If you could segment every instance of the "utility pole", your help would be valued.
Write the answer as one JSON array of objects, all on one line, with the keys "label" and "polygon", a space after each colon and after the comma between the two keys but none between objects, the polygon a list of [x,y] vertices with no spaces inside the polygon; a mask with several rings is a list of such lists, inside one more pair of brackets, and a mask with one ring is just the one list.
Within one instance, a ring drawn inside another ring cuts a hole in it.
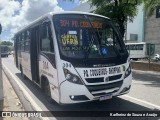
[{"label": "utility pole", "polygon": [[[0,111],[4,110],[3,109],[3,86],[2,73],[2,67],[1,54],[1,44],[0,47]],[[2,31],[2,27],[0,23],[0,35]],[[0,40],[1,42],[1,37]]]}]

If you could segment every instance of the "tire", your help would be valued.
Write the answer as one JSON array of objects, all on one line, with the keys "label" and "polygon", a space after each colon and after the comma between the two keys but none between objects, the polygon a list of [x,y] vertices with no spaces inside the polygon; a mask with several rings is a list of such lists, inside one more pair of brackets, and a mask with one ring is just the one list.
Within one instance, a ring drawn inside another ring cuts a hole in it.
[{"label": "tire", "polygon": [[51,103],[53,103],[53,98],[52,100],[51,95],[50,86],[48,80],[45,80],[44,92],[48,102]]}]

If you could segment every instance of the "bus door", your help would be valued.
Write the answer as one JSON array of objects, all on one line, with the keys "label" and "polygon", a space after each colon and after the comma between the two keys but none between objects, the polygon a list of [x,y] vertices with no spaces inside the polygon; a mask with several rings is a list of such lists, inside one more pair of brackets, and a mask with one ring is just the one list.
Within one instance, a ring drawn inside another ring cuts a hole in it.
[{"label": "bus door", "polygon": [[53,68],[54,69],[56,69],[55,56],[53,43],[53,39],[51,29],[51,22],[44,22],[40,27],[40,39],[39,44],[40,42],[40,50],[39,55],[40,53],[39,59],[40,57],[39,62],[39,66],[41,70],[39,71],[41,72],[45,75],[49,77],[51,77],[53,75],[55,79],[56,75],[55,77],[51,72],[54,72]]},{"label": "bus door", "polygon": [[39,32],[39,26],[35,26],[37,27],[32,28],[32,34],[31,47],[30,51],[31,55],[30,59],[31,57],[31,68],[32,80],[36,82],[37,83],[39,83],[39,63],[38,65],[39,57],[38,59],[39,55],[38,57],[39,53],[39,39],[40,39],[39,35],[40,37]]},{"label": "bus door", "polygon": [[56,67],[55,54],[53,40],[53,35],[51,29],[51,23],[50,21],[48,22],[44,22],[40,27],[40,49],[39,56],[40,54],[39,59],[39,71],[41,76],[45,76],[50,84],[50,86],[51,84],[53,89],[54,87],[54,90],[52,89],[54,92],[52,92],[52,96],[54,96],[54,99],[58,100],[59,99],[58,95],[59,96],[58,86],[57,71]]}]

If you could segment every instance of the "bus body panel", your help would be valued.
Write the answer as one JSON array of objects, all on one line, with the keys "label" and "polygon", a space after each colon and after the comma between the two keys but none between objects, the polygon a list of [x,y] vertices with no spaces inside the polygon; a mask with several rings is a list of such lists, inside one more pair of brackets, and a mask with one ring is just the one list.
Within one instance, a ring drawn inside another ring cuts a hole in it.
[{"label": "bus body panel", "polygon": [[[37,54],[35,51],[32,55],[31,61],[26,61],[26,56],[28,60],[30,56],[26,53],[22,54],[22,52],[18,49],[18,45],[16,45],[17,50],[16,48],[17,57],[16,64],[17,64],[19,69],[20,69],[20,65],[22,65],[25,72],[24,73],[28,78],[32,80],[32,74],[31,65],[33,68],[33,62],[32,58],[34,58],[35,59],[37,64],[38,64],[37,71],[38,77],[40,81],[38,83],[35,79],[34,82],[37,82],[42,88],[44,85],[41,78],[46,77],[49,82],[49,83],[51,94],[51,98],[55,100],[58,103],[66,104],[71,103],[76,103],[89,101],[94,100],[98,100],[103,96],[110,94],[113,96],[115,96],[128,93],[131,87],[132,73],[130,72],[126,78],[125,76],[128,68],[130,68],[129,63],[129,61],[126,56],[126,61],[119,64],[114,65],[110,65],[106,67],[83,67],[82,66],[78,67],[72,64],[72,62],[65,60],[61,57],[57,36],[55,28],[55,25],[52,20],[53,14],[50,14],[45,17],[40,18],[32,23],[29,27],[33,29],[36,27],[39,28],[39,26],[46,22],[47,23],[51,22],[50,23],[50,25],[52,33],[53,44],[54,48],[54,52],[47,52],[39,51],[40,47],[39,37],[32,36],[32,42],[35,38],[36,41],[31,43],[32,45],[31,45],[32,52],[36,50],[37,50]],[[76,84],[71,82],[66,79],[66,77],[65,70],[69,71],[80,79],[83,84]],[[89,82],[85,79],[100,79],[98,78],[103,78],[102,82]],[[117,77],[115,81],[109,81],[108,77],[113,78],[116,76]],[[96,16],[105,18],[109,20],[108,18],[99,15],[95,15]],[[99,73],[94,73],[98,70],[100,70],[99,75],[96,75]],[[68,31],[73,34],[74,33],[76,33],[72,30]],[[38,29],[38,34],[40,37],[40,29]],[[122,60],[117,57],[113,59],[121,60],[120,61]],[[109,84],[112,84],[112,88],[107,88],[111,85]],[[33,45],[33,44],[37,45],[36,49]],[[37,56],[37,60],[35,56],[33,57],[35,53]],[[92,15],[94,16],[94,14],[87,13],[89,14],[87,15]],[[23,30],[18,33],[19,34],[24,31]],[[85,75],[90,74],[89,77]],[[73,12],[74,15],[77,12]],[[35,35],[35,32],[31,34]],[[84,64],[86,63],[83,63],[83,66],[86,66]],[[83,13],[78,13],[81,14],[85,14]],[[108,71],[105,73],[103,72]],[[28,72],[31,71],[30,73]]]},{"label": "bus body panel", "polygon": [[[70,71],[72,71],[72,73],[78,76],[79,76],[84,84],[82,85],[78,85],[70,82],[66,80],[64,74],[61,74],[58,78],[60,82],[61,80],[60,89],[60,95],[61,95],[60,99],[60,103],[64,104],[69,103],[74,103],[85,102],[95,100],[99,100],[100,98],[101,97],[110,94],[113,96],[117,96],[119,95],[128,93],[130,89],[132,80],[132,74],[125,78],[125,73],[127,68],[130,67],[129,62],[129,60],[127,60],[127,62],[121,65],[107,67],[85,68],[76,68],[69,62],[62,60],[61,61],[61,68],[58,70],[66,69]],[[93,74],[93,69],[96,70],[102,70],[106,69],[107,73],[106,75],[102,75],[94,74],[97,76],[92,76]],[[97,89],[99,88],[96,86],[106,86],[106,88],[103,87],[102,90],[91,91],[87,86],[91,87],[94,86],[96,90]],[[103,78],[103,81],[99,82],[94,82],[90,83],[85,79],[100,79],[98,78]],[[107,79],[104,78],[111,78],[121,75],[121,77],[117,78],[113,79],[115,80],[110,81]],[[79,99],[73,100],[72,101],[71,97],[77,97],[78,95]],[[117,74],[117,70],[114,71],[114,68],[120,68],[120,72],[119,69]],[[86,78],[86,74],[92,74],[87,77]],[[112,88],[109,88],[107,87],[111,85],[112,83]],[[113,83],[114,84],[119,84],[114,87]],[[64,73],[64,71],[61,71],[61,73]]]},{"label": "bus body panel", "polygon": [[[119,66],[104,67],[88,68],[76,68],[77,72],[78,72],[82,79],[98,78],[104,78],[104,82],[101,82],[95,84],[99,84],[104,84],[105,80],[105,77],[109,77],[119,75],[121,75],[121,77],[116,80],[118,80],[122,79],[123,74],[124,76],[125,70],[124,72],[122,66],[124,65],[117,65]],[[84,81],[86,85],[90,85],[94,84],[96,83],[92,82],[88,83],[87,81]]]},{"label": "bus body panel", "polygon": [[[117,92],[113,92],[114,90],[114,89],[110,91],[107,90],[107,89],[101,92],[106,92],[105,94],[97,96],[93,96],[88,90],[85,85],[79,85],[71,83],[67,81],[63,82],[60,87],[61,91],[61,96],[64,96],[60,99],[60,103],[66,104],[69,103],[74,103],[85,102],[95,100],[99,100],[100,98],[101,97],[112,93],[112,96],[117,96],[123,94],[127,94],[130,90],[131,85],[132,81],[132,75],[131,73],[128,77],[123,80],[123,84],[122,85]],[[72,96],[87,96],[85,97],[87,98],[82,100],[81,98],[74,100],[71,99]],[[123,92],[121,92],[125,89],[129,89],[127,91]]]},{"label": "bus body panel", "polygon": [[25,74],[31,81],[32,77],[31,73],[32,75],[31,70],[31,65],[30,58],[30,54],[26,52],[21,52],[21,63],[18,64],[22,65],[22,69],[24,74]]},{"label": "bus body panel", "polygon": [[57,69],[55,67],[55,60],[48,58],[45,54],[41,54],[39,60],[39,73],[40,77],[44,76],[48,79],[50,86],[50,90],[52,91],[51,94],[52,98],[57,102],[59,102],[59,94],[58,87],[59,89],[58,82],[57,73]]}]

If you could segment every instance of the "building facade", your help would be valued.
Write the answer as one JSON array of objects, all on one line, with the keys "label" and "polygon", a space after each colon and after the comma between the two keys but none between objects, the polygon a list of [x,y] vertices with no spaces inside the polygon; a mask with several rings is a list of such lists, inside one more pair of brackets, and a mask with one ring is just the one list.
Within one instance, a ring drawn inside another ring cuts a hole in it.
[{"label": "building facade", "polygon": [[156,53],[160,54],[160,8],[157,8],[154,12],[152,16],[147,18],[146,16],[145,20],[144,33],[144,38],[145,42],[152,43],[156,44],[155,45],[155,53]]}]

